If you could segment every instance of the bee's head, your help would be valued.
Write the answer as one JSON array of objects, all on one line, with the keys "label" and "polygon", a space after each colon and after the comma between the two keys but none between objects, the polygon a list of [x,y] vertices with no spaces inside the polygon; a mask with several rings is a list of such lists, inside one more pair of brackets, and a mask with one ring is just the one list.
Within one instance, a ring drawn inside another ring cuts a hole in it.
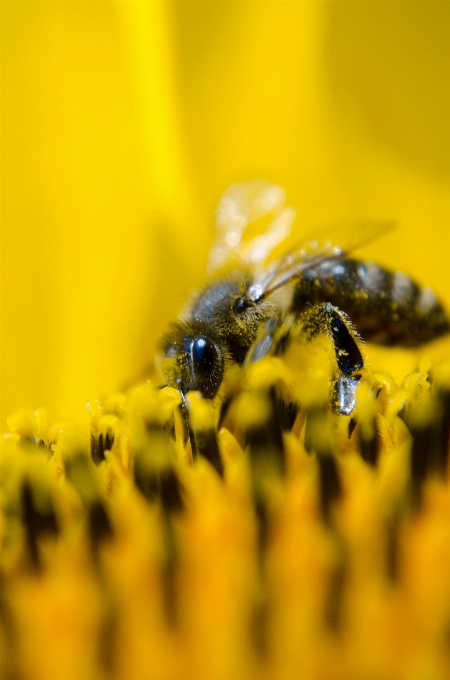
[{"label": "bee's head", "polygon": [[163,342],[163,355],[161,363],[161,368],[169,385],[180,389],[184,393],[195,390],[199,391],[204,398],[211,399],[215,397],[219,389],[223,378],[225,361],[224,353],[217,341],[199,329],[195,330],[181,324],[177,324]]}]

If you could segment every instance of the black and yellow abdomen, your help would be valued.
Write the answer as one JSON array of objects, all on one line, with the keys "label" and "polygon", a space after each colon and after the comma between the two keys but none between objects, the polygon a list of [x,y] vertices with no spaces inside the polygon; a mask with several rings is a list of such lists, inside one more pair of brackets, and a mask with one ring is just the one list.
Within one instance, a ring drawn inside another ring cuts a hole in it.
[{"label": "black and yellow abdomen", "polygon": [[345,258],[337,261],[326,261],[315,268],[306,271],[296,284],[293,297],[291,312],[300,313],[309,305],[328,302],[341,309],[349,315],[357,331],[368,341],[391,346],[416,347],[431,341],[450,331],[449,318],[444,308],[429,287],[420,287],[401,271],[391,272],[371,262]]}]

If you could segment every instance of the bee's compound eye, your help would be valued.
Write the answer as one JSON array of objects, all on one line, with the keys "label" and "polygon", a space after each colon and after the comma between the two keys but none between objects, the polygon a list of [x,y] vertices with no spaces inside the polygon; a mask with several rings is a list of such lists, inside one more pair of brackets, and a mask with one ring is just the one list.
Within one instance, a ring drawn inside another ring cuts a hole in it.
[{"label": "bee's compound eye", "polygon": [[194,386],[192,389],[196,389],[200,391],[205,398],[212,398],[216,395],[222,381],[224,369],[223,355],[218,347],[211,339],[206,336],[198,336],[191,342],[191,358],[192,362],[191,366],[192,378]]}]

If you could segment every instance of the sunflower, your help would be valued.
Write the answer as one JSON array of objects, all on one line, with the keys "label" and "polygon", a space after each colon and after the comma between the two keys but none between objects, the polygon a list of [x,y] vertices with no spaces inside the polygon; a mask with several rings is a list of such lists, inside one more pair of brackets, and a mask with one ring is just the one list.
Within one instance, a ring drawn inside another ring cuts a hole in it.
[{"label": "sunflower", "polygon": [[[260,1],[2,2],[2,424],[1,497],[0,647],[4,677],[168,677],[447,678],[450,672],[448,425],[450,377],[447,339],[421,351],[368,349],[374,382],[361,392],[351,430],[302,393],[294,423],[278,432],[279,414],[271,396],[274,380],[292,387],[292,370],[269,362],[239,393],[237,413],[249,413],[244,423],[231,409],[227,426],[216,432],[213,413],[191,399],[194,435],[201,444],[194,462],[175,390],[155,391],[147,379],[159,337],[189,291],[203,280],[218,198],[230,183],[263,176],[283,186],[298,215],[296,240],[315,226],[363,218],[396,220],[398,228],[369,247],[367,256],[432,286],[450,308],[448,263],[449,165],[449,3],[269,2]],[[304,357],[304,372],[320,373],[320,348]],[[263,424],[269,433],[266,443],[257,434]]]}]

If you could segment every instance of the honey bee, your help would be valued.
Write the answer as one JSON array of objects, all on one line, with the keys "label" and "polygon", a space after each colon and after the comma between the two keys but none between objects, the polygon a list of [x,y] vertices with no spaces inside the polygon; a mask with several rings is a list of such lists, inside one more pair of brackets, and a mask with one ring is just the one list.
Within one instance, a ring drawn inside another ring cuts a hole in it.
[{"label": "honey bee", "polygon": [[[178,389],[182,396],[193,390],[199,391],[205,399],[214,399],[218,393],[228,366],[247,364],[268,355],[282,355],[290,341],[307,341],[319,333],[327,333],[334,354],[335,376],[332,382],[332,409],[348,416],[354,410],[356,390],[364,367],[363,339],[387,346],[417,347],[450,331],[449,316],[429,287],[421,287],[400,271],[392,272],[374,263],[352,258],[351,253],[386,229],[388,225],[370,223],[358,225],[345,246],[309,237],[302,246],[266,264],[273,251],[289,234],[295,215],[293,209],[284,206],[284,192],[278,187],[259,180],[231,186],[220,201],[217,218],[217,239],[210,253],[209,270],[213,280],[195,295],[182,317],[163,338],[161,367],[167,384]],[[251,223],[268,218],[271,220],[264,234],[247,241],[242,236]]]}]

